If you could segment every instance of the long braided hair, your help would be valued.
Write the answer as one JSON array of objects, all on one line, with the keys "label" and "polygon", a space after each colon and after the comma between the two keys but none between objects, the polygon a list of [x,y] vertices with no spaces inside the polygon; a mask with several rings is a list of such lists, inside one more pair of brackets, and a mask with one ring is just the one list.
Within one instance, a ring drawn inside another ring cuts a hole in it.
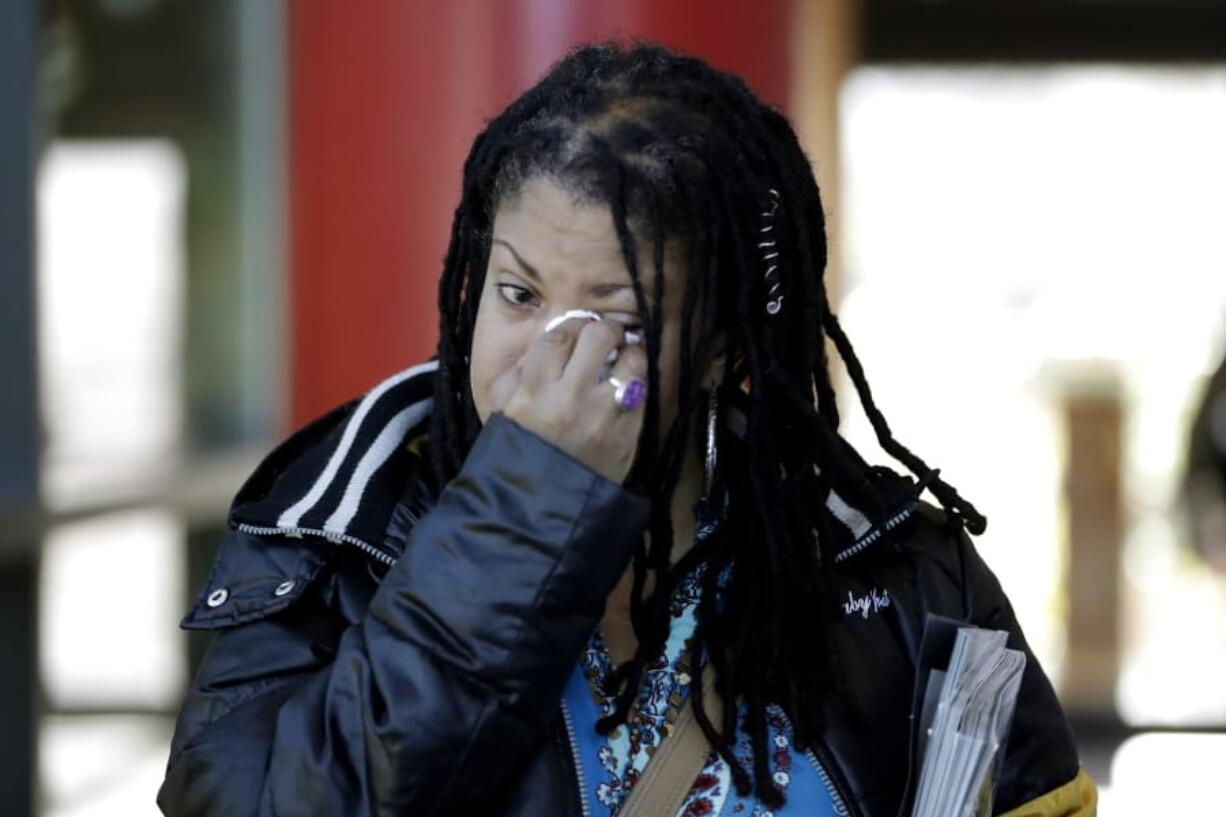
[{"label": "long braided hair", "polygon": [[[469,383],[469,349],[489,255],[494,212],[530,178],[542,173],[586,201],[609,206],[644,326],[649,388],[638,458],[625,484],[653,499],[649,542],[634,554],[631,616],[638,643],[637,655],[613,671],[617,708],[597,724],[606,733],[627,719],[648,662],[661,651],[669,633],[668,599],[680,576],[699,559],[707,563],[692,643],[707,657],[696,668],[692,689],[701,689],[703,671],[714,671],[723,722],[714,724],[696,694],[695,717],[713,748],[727,761],[736,789],[776,808],[784,799],[770,775],[765,708],[779,705],[793,724],[795,746],[809,748],[824,726],[823,706],[839,698],[838,662],[828,630],[836,605],[826,589],[832,557],[822,549],[832,527],[827,502],[831,491],[871,513],[885,510],[870,470],[838,434],[839,419],[824,340],[832,339],[883,448],[927,483],[942,505],[975,534],[986,521],[923,461],[893,438],[848,339],[831,308],[823,280],[827,252],[822,202],[810,165],[786,116],[757,99],[741,78],[660,45],[607,42],[575,48],[482,130],[466,160],[439,292],[440,338],[430,447],[438,485],[454,477],[481,428]],[[670,570],[673,533],[670,509],[695,414],[706,401],[701,369],[719,333],[729,362],[718,390],[723,406],[738,405],[745,419],[743,442],[721,428],[721,465],[714,486],[725,521]],[[670,429],[660,429],[658,398],[664,242],[675,237],[686,247],[678,414]],[[753,758],[749,771],[734,757],[738,700],[745,701]],[[651,293],[644,292],[636,252],[636,236],[650,240],[656,273]],[[759,215],[775,204],[770,280],[764,277]],[[783,295],[783,309],[767,313],[768,296]],[[644,593],[651,572],[655,591]]]}]

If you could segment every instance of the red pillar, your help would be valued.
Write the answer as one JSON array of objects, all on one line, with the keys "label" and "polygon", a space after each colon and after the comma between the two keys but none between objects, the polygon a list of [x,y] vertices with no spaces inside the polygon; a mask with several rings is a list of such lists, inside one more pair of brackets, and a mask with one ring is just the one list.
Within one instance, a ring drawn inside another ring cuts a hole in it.
[{"label": "red pillar", "polygon": [[289,4],[290,86],[289,307],[290,427],[295,427],[391,373],[431,355],[437,335],[436,287],[459,194],[462,163],[479,128],[574,44],[614,36],[644,37],[692,52],[719,67],[742,74],[765,100],[787,106],[788,69],[788,0],[668,0],[588,0],[433,1],[373,0],[358,5],[324,0],[297,0]]}]

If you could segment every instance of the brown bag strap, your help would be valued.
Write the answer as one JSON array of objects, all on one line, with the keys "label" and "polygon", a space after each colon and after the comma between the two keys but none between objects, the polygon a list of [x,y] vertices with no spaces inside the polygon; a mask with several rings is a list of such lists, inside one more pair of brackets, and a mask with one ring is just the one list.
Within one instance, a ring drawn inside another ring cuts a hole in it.
[{"label": "brown bag strap", "polygon": [[[694,715],[692,692],[675,722],[673,731],[657,747],[640,778],[636,781],[620,811],[620,817],[675,817],[711,752],[711,748]],[[706,667],[701,692],[707,713],[712,722],[718,724],[722,718],[721,699],[714,692],[714,668]]]}]

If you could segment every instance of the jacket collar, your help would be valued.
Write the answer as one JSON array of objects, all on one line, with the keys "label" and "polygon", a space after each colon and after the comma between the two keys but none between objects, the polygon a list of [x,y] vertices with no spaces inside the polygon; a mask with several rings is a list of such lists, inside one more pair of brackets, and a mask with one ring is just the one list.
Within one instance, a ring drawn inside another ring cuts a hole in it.
[{"label": "jacket collar", "polygon": [[[863,482],[871,484],[874,495],[872,502],[852,499],[852,491],[845,487],[832,487],[826,502],[827,518],[826,532],[827,538],[820,549],[821,558],[830,558],[834,564],[839,564],[868,550],[913,516],[919,506],[919,497],[939,473],[936,469],[931,470],[919,481],[880,465],[870,466],[851,445],[839,436],[838,441],[846,458],[863,478]],[[746,415],[747,406],[740,400],[727,407],[727,425],[737,438],[744,441],[748,423]],[[820,469],[815,463],[813,472],[820,474]]]},{"label": "jacket collar", "polygon": [[439,364],[433,359],[390,376],[361,397],[340,405],[295,433],[274,449],[242,486],[230,508],[229,525],[249,533],[316,537],[354,545],[390,565],[399,556],[384,543],[384,532],[418,457],[404,444],[425,431],[433,401],[433,376]]},{"label": "jacket collar", "polygon": [[[228,522],[233,528],[260,535],[308,536],[353,545],[386,564],[395,563],[401,548],[386,536],[392,516],[409,502],[413,514],[423,513],[435,497],[429,461],[406,443],[425,435],[433,402],[433,384],[438,362],[432,359],[389,376],[364,395],[340,405],[295,432],[270,453],[246,481],[232,502]],[[861,463],[887,501],[876,514],[855,506],[833,489],[826,505],[834,524],[828,525],[832,539],[822,550],[838,563],[861,553],[913,514],[925,485],[935,476],[935,470],[918,483],[881,466],[870,467],[848,446],[855,462]],[[747,421],[740,406],[727,407],[728,429],[743,439]]]}]

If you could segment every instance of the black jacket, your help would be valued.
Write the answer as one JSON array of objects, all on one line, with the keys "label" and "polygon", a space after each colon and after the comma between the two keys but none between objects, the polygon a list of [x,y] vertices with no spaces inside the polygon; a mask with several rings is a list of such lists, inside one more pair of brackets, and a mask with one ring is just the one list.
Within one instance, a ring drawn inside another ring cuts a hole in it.
[{"label": "black jacket", "polygon": [[[578,815],[578,787],[558,709],[564,686],[648,520],[648,500],[606,479],[499,413],[489,418],[458,476],[439,493],[419,448],[431,406],[433,361],[399,374],[298,431],[273,451],[237,493],[212,573],[181,626],[217,632],[182,707],[158,804],[167,815]],[[830,504],[846,538],[838,552],[837,593],[849,612],[834,629],[855,715],[835,709],[818,753],[852,815],[895,817],[911,776],[911,712],[919,634],[929,612],[1011,632],[1010,646],[1026,650],[1028,661],[996,800],[997,814],[1069,782],[1079,773],[1075,743],[1052,688],[1027,646],[1000,586],[960,527],[948,532],[941,511],[918,499],[919,485],[893,474],[899,503],[887,517],[872,519],[843,502]],[[852,605],[875,594],[880,604]]]}]

